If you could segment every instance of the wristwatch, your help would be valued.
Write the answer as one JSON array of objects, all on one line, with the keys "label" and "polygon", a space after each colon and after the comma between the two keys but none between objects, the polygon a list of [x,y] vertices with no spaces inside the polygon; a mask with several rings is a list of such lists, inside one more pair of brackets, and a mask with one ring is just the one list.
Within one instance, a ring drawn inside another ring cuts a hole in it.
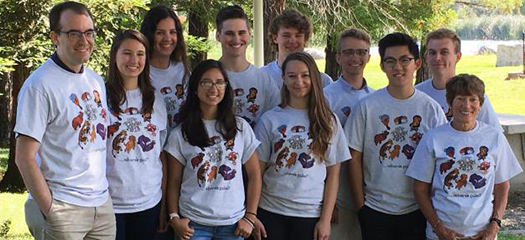
[{"label": "wristwatch", "polygon": [[493,221],[497,223],[498,227],[501,228],[502,227],[501,223],[501,219],[499,219],[494,217],[490,219],[490,222],[494,222]]},{"label": "wristwatch", "polygon": [[174,218],[180,218],[179,214],[177,213],[170,213],[169,216],[169,221],[170,221]]}]

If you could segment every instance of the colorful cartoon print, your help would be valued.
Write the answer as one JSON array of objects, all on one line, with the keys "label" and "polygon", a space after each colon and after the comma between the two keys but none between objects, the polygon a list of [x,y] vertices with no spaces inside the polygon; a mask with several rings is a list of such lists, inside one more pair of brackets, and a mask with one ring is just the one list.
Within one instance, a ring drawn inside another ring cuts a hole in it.
[{"label": "colorful cartoon print", "polygon": [[302,152],[299,156],[298,162],[299,161],[303,167],[304,168],[310,168],[314,165],[315,159],[312,159],[311,156],[306,153]]},{"label": "colorful cartoon print", "polygon": [[232,169],[226,165],[222,165],[219,167],[219,171],[220,175],[225,179],[223,180],[230,180],[234,178],[236,173],[236,170],[234,169]]},{"label": "colorful cartoon print", "polygon": [[[441,175],[446,174],[444,181],[444,191],[450,190],[453,188],[457,191],[463,192],[466,189],[470,189],[465,193],[469,193],[473,190],[482,188],[486,185],[487,179],[483,176],[487,175],[492,163],[486,160],[489,150],[486,146],[480,146],[477,154],[475,153],[474,148],[469,146],[461,148],[459,151],[459,156],[456,160],[456,156],[455,148],[450,146],[444,149],[445,156],[449,158],[448,160],[440,164],[439,169]],[[452,172],[448,170],[453,169]],[[477,156],[477,160],[474,158]]]},{"label": "colorful cartoon print", "polygon": [[176,95],[178,99],[182,99],[184,96],[184,89],[182,84],[177,84],[176,87],[176,91],[175,95]]},{"label": "colorful cartoon print", "polygon": [[351,108],[348,106],[346,106],[341,109],[341,110],[343,114],[347,117],[349,117],[349,116],[351,113]]},{"label": "colorful cartoon print", "polygon": [[205,154],[203,153],[199,153],[197,156],[193,157],[190,161],[192,165],[193,169],[194,169],[203,161]]},{"label": "colorful cartoon print", "polygon": [[257,89],[252,87],[252,88],[249,89],[249,94],[245,97],[247,98],[247,102],[255,103],[255,101],[257,97],[258,90]]},{"label": "colorful cartoon print", "polygon": [[411,124],[410,123],[411,131],[415,131],[417,132],[420,126],[422,118],[420,117],[422,116],[417,115],[413,116],[413,120]]}]

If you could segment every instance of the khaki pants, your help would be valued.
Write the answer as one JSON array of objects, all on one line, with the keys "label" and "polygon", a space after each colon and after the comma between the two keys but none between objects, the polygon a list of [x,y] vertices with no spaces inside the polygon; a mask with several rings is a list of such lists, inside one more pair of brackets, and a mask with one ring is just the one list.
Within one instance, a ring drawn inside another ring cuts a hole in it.
[{"label": "khaki pants", "polygon": [[330,240],[362,240],[361,233],[360,224],[356,212],[352,210],[338,206],[339,224],[331,224],[331,231]]},{"label": "khaki pants", "polygon": [[53,200],[50,210],[46,219],[46,225],[44,233],[46,240],[96,240],[115,240],[116,228],[115,216],[113,210],[112,202],[110,198],[108,198],[107,202],[98,207],[86,207],[78,206],[55,200]]}]

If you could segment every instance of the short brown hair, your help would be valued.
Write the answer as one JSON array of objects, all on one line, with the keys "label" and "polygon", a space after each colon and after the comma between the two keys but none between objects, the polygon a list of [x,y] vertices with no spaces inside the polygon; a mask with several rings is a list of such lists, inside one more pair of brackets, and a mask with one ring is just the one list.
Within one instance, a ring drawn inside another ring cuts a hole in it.
[{"label": "short brown hair", "polygon": [[90,17],[93,22],[94,22],[93,15],[85,5],[81,3],[71,1],[67,1],[58,4],[54,6],[53,7],[50,12],[49,15],[50,30],[54,32],[58,32],[61,31],[60,21],[62,13],[67,10],[71,10],[76,13],[78,14],[82,14]]},{"label": "short brown hair", "polygon": [[338,43],[338,52],[342,51],[341,50],[341,43],[343,39],[348,38],[353,38],[364,41],[365,42],[369,45],[371,45],[371,40],[369,34],[364,31],[360,29],[354,28],[350,28],[341,32]]},{"label": "short brown hair", "polygon": [[281,26],[288,28],[292,27],[298,29],[299,33],[304,33],[306,42],[308,41],[311,35],[311,31],[312,27],[310,20],[304,15],[295,9],[291,8],[292,9],[287,9],[283,11],[280,15],[273,19],[269,27],[269,34],[271,38],[277,37],[278,31]]},{"label": "short brown hair", "polygon": [[453,77],[447,82],[446,87],[446,99],[449,106],[452,106],[452,103],[455,97],[459,95],[464,95],[468,96],[470,95],[474,95],[478,96],[481,106],[484,101],[485,87],[484,82],[475,75],[465,74],[460,74]]},{"label": "short brown hair", "polygon": [[429,41],[435,39],[433,40],[448,39],[446,38],[451,39],[455,47],[455,53],[457,53],[461,52],[461,41],[460,39],[455,32],[449,29],[444,28],[440,28],[442,29],[435,30],[431,32],[426,35],[426,40],[425,44],[428,46]]}]

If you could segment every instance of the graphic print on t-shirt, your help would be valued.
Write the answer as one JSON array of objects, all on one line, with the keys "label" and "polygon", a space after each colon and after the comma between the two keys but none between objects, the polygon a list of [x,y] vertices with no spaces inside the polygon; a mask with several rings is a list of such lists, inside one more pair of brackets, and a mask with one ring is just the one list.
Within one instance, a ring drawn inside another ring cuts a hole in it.
[{"label": "graphic print on t-shirt", "polygon": [[381,164],[387,167],[401,167],[405,168],[409,165],[407,161],[399,162],[401,161],[396,161],[403,153],[407,160],[411,160],[414,154],[416,147],[423,136],[423,133],[419,131],[420,126],[422,119],[420,115],[414,115],[409,122],[409,117],[405,116],[397,116],[392,120],[388,114],[379,115],[379,119],[385,127],[385,129],[374,136],[374,143],[376,146],[380,146],[378,158]]},{"label": "graphic print on t-shirt", "polygon": [[[235,178],[237,173],[236,167],[238,163],[239,154],[234,151],[235,139],[225,140],[220,136],[212,136],[209,140],[212,144],[211,146],[204,149],[190,160],[192,169],[198,169],[196,175],[197,180],[199,187],[203,188],[206,190],[225,190],[229,189],[229,181]],[[215,181],[218,177],[219,174],[222,178],[222,179],[228,182],[220,181],[216,184]]]},{"label": "graphic print on t-shirt", "polygon": [[[312,168],[316,160],[309,155],[311,140],[312,139],[305,126],[299,125],[293,126],[290,128],[291,134],[286,134],[288,128],[287,125],[282,125],[275,130],[283,137],[273,144],[273,153],[278,153],[276,158],[275,169],[277,172],[281,172],[284,168],[288,172],[286,173],[294,176],[304,176],[304,172],[297,167],[295,167],[298,161],[303,169]],[[309,151],[307,153],[303,150]]]},{"label": "graphic print on t-shirt", "polygon": [[350,106],[346,106],[342,108],[341,107],[341,112],[348,118],[351,113],[351,108]]},{"label": "graphic print on t-shirt", "polygon": [[104,123],[107,121],[107,114],[105,109],[104,109],[100,95],[98,91],[94,89],[93,93],[87,92],[82,93],[80,98],[74,93],[69,94],[69,99],[79,110],[78,115],[71,120],[72,127],[75,131],[79,129],[78,144],[82,150],[89,143],[93,143],[97,137],[97,133],[104,141],[106,136],[106,128]]},{"label": "graphic print on t-shirt", "polygon": [[478,189],[485,187],[487,182],[486,175],[488,174],[492,164],[486,159],[489,152],[489,148],[485,146],[479,146],[477,154],[474,147],[469,146],[463,147],[456,153],[456,148],[449,146],[443,150],[448,158],[448,159],[439,165],[439,171],[441,179],[443,179],[443,185],[444,191],[458,197],[478,197],[482,194]]},{"label": "graphic print on t-shirt", "polygon": [[174,92],[171,86],[167,86],[160,88],[160,93],[161,93],[165,103],[168,115],[168,123],[169,127],[174,127],[178,125],[181,121],[179,112],[181,108],[184,104],[184,88],[182,84],[176,84]]},{"label": "graphic print on t-shirt", "polygon": [[[145,153],[150,151],[155,147],[156,143],[155,139],[158,133],[158,129],[156,125],[151,122],[151,113],[141,113],[140,110],[134,107],[126,108],[120,115],[112,114],[116,119],[116,121],[108,127],[107,136],[109,141],[111,141],[111,153],[113,157],[125,161],[132,161],[141,162],[146,161],[147,158],[143,158],[141,153]],[[123,155],[119,157],[120,153],[124,153]]]},{"label": "graphic print on t-shirt", "polygon": [[[258,92],[257,88],[251,87],[245,97],[245,92],[243,88],[238,88],[234,90],[234,97],[235,95],[234,104],[234,113],[239,116],[243,118],[249,123],[252,128],[254,127],[256,123],[254,119],[257,115],[260,109],[260,105],[256,104],[256,101]],[[249,114],[243,114],[246,110]]]}]

